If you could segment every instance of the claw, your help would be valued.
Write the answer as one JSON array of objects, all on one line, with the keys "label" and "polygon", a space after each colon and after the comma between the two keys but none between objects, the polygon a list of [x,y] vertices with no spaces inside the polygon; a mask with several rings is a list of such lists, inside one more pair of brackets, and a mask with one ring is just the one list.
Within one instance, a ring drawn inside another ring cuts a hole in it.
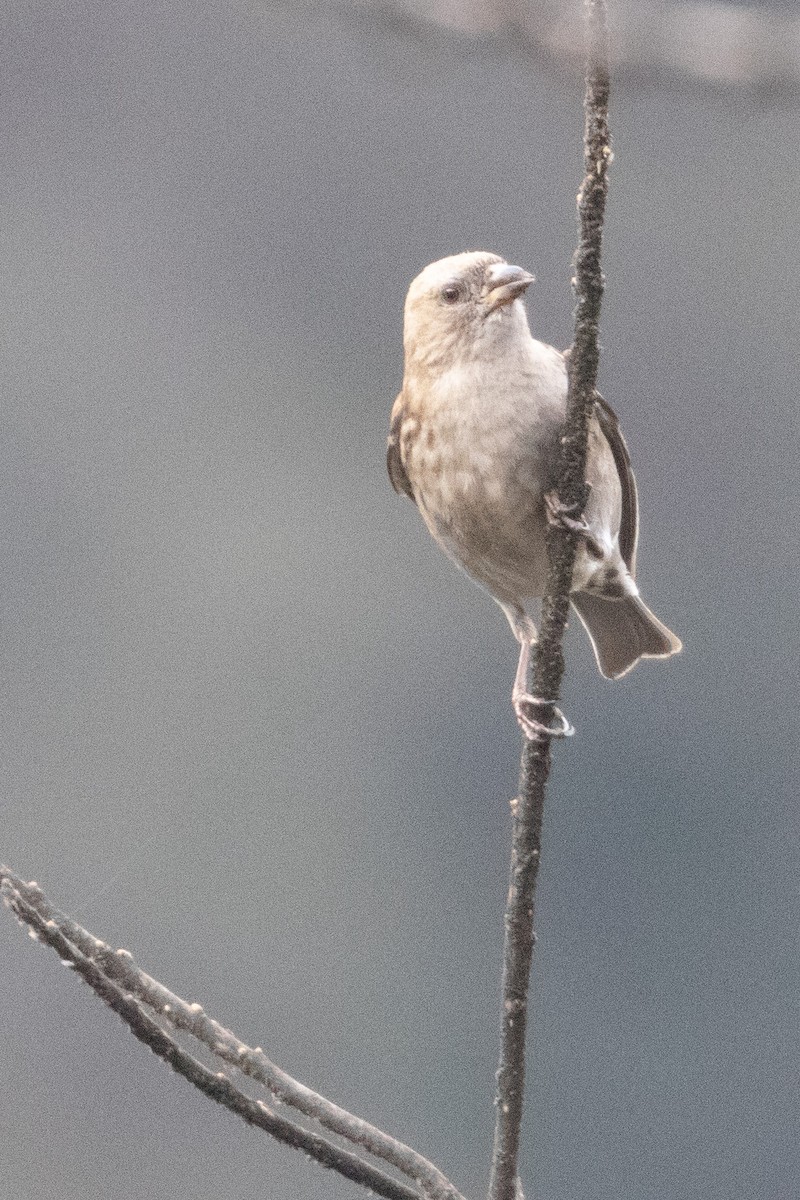
[{"label": "claw", "polygon": [[560,710],[553,705],[553,715],[557,723],[555,726],[548,726],[537,720],[530,711],[549,706],[553,703],[541,697],[537,697],[526,691],[531,650],[531,642],[524,637],[520,644],[520,652],[517,670],[512,691],[512,703],[517,720],[525,736],[531,741],[541,738],[555,738],[560,739],[574,735],[574,729]]},{"label": "claw", "polygon": [[575,731],[563,713],[557,707],[553,707],[553,716],[557,723],[553,726],[545,725],[537,720],[530,714],[529,710],[542,708],[552,703],[542,698],[533,696],[527,692],[513,697],[513,704],[518,722],[525,736],[530,740],[536,740],[540,738],[549,738],[560,739],[571,737]]},{"label": "claw", "polygon": [[556,490],[552,490],[544,493],[544,498],[547,520],[550,525],[560,528],[565,528],[584,539],[587,549],[592,556],[602,560],[605,556],[605,551],[593,534],[582,512],[577,518],[572,514],[576,511],[575,506],[563,505]]},{"label": "claw", "polygon": [[589,527],[582,512],[577,518],[573,515],[578,511],[577,506],[563,504],[557,492],[554,488],[544,494],[544,499],[548,523],[555,526],[567,528],[576,533],[589,533]]}]

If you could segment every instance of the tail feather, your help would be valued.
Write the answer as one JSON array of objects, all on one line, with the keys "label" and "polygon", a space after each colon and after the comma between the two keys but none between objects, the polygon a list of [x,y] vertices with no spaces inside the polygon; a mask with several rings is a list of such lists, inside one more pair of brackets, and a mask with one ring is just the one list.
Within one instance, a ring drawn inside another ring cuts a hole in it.
[{"label": "tail feather", "polygon": [[666,658],[680,651],[683,644],[647,607],[639,596],[627,596],[621,599],[612,599],[587,592],[579,592],[572,595],[572,603],[591,639],[600,672],[607,678],[616,679],[626,674],[642,658]]}]

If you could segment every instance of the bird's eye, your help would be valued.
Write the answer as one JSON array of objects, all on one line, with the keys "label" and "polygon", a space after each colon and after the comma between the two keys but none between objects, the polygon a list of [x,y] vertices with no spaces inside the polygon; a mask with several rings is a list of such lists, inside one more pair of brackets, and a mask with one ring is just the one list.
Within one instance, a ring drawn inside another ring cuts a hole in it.
[{"label": "bird's eye", "polygon": [[441,291],[441,297],[444,302],[448,304],[455,304],[461,297],[461,290],[459,286],[455,284],[447,284]]}]

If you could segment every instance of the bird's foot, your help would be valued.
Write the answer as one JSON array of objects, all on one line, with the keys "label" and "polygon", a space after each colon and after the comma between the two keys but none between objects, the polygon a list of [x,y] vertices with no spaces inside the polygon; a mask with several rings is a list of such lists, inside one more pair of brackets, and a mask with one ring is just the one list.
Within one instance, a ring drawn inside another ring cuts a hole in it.
[{"label": "bird's foot", "polygon": [[550,525],[562,528],[566,528],[577,534],[586,534],[590,532],[585,516],[580,510],[578,505],[567,505],[562,502],[557,491],[553,489],[544,494],[544,498],[547,520]]},{"label": "bird's foot", "polygon": [[[549,738],[561,739],[572,736],[575,731],[563,713],[549,701],[525,692],[513,696],[513,705],[518,722],[525,736],[530,740]],[[545,725],[535,716],[545,707],[552,707],[554,725]]]},{"label": "bird's foot", "polygon": [[568,530],[583,539],[590,554],[597,559],[605,558],[605,551],[598,541],[593,535],[583,512],[578,512],[577,507],[563,504],[555,489],[544,493],[544,498],[547,520],[550,525]]}]

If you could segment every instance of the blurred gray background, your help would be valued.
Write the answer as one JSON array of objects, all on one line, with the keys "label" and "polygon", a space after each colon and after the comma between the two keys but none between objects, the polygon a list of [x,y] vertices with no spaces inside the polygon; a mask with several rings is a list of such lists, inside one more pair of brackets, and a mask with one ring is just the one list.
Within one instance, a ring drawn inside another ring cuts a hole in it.
[{"label": "blurred gray background", "polygon": [[[419,6],[19,1],[4,9],[3,88],[2,726],[2,857],[88,926],[310,1084],[429,1153],[471,1198],[485,1194],[491,1133],[503,905],[520,740],[508,699],[517,654],[501,612],[439,554],[412,508],[392,493],[383,466],[388,411],[401,380],[401,310],[407,283],[428,260],[467,248],[489,248],[536,271],[528,302],[534,332],[562,347],[571,341],[570,269],[581,158],[582,85],[574,65],[523,31],[511,5],[486,6],[492,21],[423,20]],[[565,707],[579,735],[555,753],[540,887],[529,1103],[524,1140],[525,1191],[541,1200],[778,1200],[792,1193],[798,1173],[798,598],[798,93],[791,70],[710,79],[665,60],[637,69],[621,61],[612,114],[616,156],[607,226],[602,389],[623,417],[643,496],[640,579],[645,597],[686,642],[680,660],[643,666],[617,685],[600,679],[581,629],[569,629]],[[160,1066],[53,956],[25,939],[8,913],[0,923],[0,1180],[15,1200],[351,1198],[358,1190],[237,1122]],[[764,20],[787,20],[788,4],[764,10]]]}]

